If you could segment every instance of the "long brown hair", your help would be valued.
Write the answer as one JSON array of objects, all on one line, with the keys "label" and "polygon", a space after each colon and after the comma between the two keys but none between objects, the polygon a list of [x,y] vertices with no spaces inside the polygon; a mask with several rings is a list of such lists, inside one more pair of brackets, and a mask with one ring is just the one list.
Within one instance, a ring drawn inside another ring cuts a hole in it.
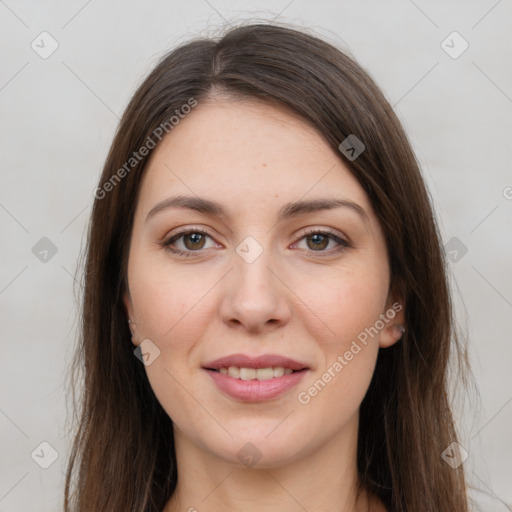
[{"label": "long brown hair", "polygon": [[[218,92],[289,107],[318,130],[345,163],[366,192],[385,235],[391,272],[391,286],[403,299],[407,331],[399,343],[380,351],[373,379],[361,405],[357,461],[361,487],[377,495],[395,512],[467,512],[467,501],[463,465],[453,469],[440,455],[457,437],[448,397],[448,356],[456,354],[461,372],[469,370],[466,353],[456,335],[444,254],[431,202],[405,132],[387,100],[368,74],[344,52],[308,32],[276,24],[248,24],[229,29],[220,39],[200,38],[187,43],[168,53],[138,88],[122,118],[103,170],[92,211],[84,273],[80,340],[71,370],[74,387],[80,378],[81,405],[75,414],[76,432],[67,470],[64,504],[65,512],[161,512],[176,488],[177,471],[171,420],[158,402],[150,386],[143,366],[134,355],[122,296],[126,288],[126,269],[132,225],[141,180],[149,155],[130,160],[150,138],[158,143],[154,132],[192,99],[199,102]],[[337,148],[351,133],[364,143],[365,149],[356,160],[348,158]]]}]

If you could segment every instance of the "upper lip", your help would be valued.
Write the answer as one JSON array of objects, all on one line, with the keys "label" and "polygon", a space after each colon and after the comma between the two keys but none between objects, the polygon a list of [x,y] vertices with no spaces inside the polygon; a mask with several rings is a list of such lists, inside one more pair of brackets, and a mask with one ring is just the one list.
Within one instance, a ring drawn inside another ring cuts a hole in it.
[{"label": "upper lip", "polygon": [[203,365],[204,368],[218,370],[221,368],[227,368],[231,366],[238,367],[259,369],[258,368],[280,367],[289,368],[293,370],[301,370],[309,367],[301,362],[279,355],[266,354],[255,357],[253,357],[243,354],[235,354],[223,357],[207,363]]}]

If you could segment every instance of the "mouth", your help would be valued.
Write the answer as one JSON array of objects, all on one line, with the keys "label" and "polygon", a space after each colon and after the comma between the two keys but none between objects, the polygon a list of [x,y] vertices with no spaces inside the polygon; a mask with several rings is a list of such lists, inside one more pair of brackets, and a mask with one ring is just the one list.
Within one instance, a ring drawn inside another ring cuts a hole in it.
[{"label": "mouth", "polygon": [[272,367],[258,368],[242,367],[231,366],[227,367],[220,367],[219,369],[209,368],[204,369],[222,374],[235,379],[244,380],[257,380],[261,381],[279,378],[294,373],[307,371],[307,367],[299,370],[293,370],[288,367],[278,366]]},{"label": "mouth", "polygon": [[310,369],[306,364],[279,355],[264,355],[256,357],[252,357],[241,354],[235,354],[205,364],[201,367],[209,374],[220,391],[237,400],[255,402],[273,399],[281,395],[296,385]]}]

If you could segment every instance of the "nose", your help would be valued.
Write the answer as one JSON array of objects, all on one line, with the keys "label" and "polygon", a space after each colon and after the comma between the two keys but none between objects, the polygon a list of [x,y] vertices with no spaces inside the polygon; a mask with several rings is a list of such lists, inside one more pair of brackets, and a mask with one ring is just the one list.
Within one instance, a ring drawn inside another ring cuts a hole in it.
[{"label": "nose", "polygon": [[248,262],[238,255],[234,255],[234,268],[227,275],[223,281],[224,288],[220,306],[220,314],[224,323],[252,334],[269,332],[285,325],[289,322],[291,315],[289,298],[290,292],[283,282],[269,256],[269,250],[265,250],[255,261]]}]

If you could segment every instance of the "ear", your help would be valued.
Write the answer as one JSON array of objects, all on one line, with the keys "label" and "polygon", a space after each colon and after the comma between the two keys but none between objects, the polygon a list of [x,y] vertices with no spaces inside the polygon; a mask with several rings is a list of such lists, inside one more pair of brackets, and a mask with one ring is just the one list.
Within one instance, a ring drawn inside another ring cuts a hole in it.
[{"label": "ear", "polygon": [[130,295],[128,291],[125,291],[122,296],[123,300],[126,310],[127,316],[127,320],[132,336],[132,342],[135,346],[139,345],[138,341],[136,321],[134,317],[134,310]]},{"label": "ear", "polygon": [[387,348],[393,345],[401,339],[407,327],[405,324],[404,302],[401,296],[394,294],[389,295],[384,314],[388,320],[380,335],[379,348]]}]

